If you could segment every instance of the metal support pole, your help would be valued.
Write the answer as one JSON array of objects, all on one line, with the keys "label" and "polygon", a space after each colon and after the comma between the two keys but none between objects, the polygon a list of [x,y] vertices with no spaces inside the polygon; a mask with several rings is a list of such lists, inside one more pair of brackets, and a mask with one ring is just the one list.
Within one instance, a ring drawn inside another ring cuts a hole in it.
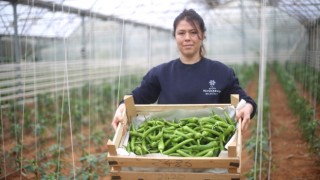
[{"label": "metal support pole", "polygon": [[[13,10],[13,14],[14,18],[13,22],[14,32],[14,37],[13,35],[14,41],[13,46],[14,54],[15,72],[16,85],[17,89],[15,93],[17,94],[17,98],[18,96],[19,98],[19,95],[22,91],[20,88],[22,84],[21,81],[21,70],[20,66],[21,60],[20,53],[20,41],[18,29],[18,23],[17,8],[17,4],[16,2],[12,2]],[[18,101],[19,101],[19,99],[18,97]]]},{"label": "metal support pole", "polygon": [[20,42],[19,42],[20,40],[18,34],[18,25],[17,21],[18,23],[17,10],[17,3],[15,2],[12,3],[13,9],[13,13],[14,19],[13,23],[14,29],[14,57],[15,63],[20,63]]},{"label": "metal support pole", "polygon": [[278,56],[278,49],[277,34],[277,11],[274,7],[273,13],[274,11],[274,16],[273,21],[274,19],[273,34],[273,55],[274,53],[273,57],[273,61],[278,61],[281,59]]},{"label": "metal support pole", "polygon": [[[254,175],[254,179],[262,179],[262,145],[263,123],[263,110],[265,79],[266,74],[267,56],[267,46],[268,44],[266,20],[266,0],[262,0],[260,14],[260,36],[261,40],[260,41],[260,52],[259,73],[259,82],[258,86],[259,88],[258,97],[257,116],[258,114],[257,121],[257,134],[256,145],[259,143],[259,146],[256,146],[254,168],[255,168]],[[257,169],[259,170],[259,175],[255,174]],[[259,162],[259,166],[258,168],[258,164]],[[258,156],[259,153],[259,158]]]},{"label": "metal support pole", "polygon": [[86,31],[85,16],[81,15],[81,19],[82,21],[81,25],[82,31],[82,38],[81,36],[82,44],[81,51],[82,67],[82,83],[85,83],[85,80],[88,76],[89,75],[88,70],[87,53],[87,44]]},{"label": "metal support pole", "polygon": [[243,61],[246,61],[247,57],[246,56],[246,40],[245,25],[245,18],[244,5],[243,0],[239,0],[242,2],[240,2],[241,6],[240,4],[241,8],[241,35],[242,51],[242,55]]},{"label": "metal support pole", "polygon": [[84,61],[87,57],[87,50],[86,46],[87,42],[86,37],[86,33],[85,20],[85,16],[82,15],[81,17],[82,23],[81,22],[82,34],[82,41],[81,56]]}]

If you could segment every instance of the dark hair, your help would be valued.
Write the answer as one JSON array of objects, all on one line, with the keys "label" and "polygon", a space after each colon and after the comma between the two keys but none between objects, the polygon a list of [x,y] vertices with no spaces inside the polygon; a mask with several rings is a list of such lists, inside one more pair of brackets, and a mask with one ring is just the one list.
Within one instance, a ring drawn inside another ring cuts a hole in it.
[{"label": "dark hair", "polygon": [[[180,21],[185,20],[190,23],[193,27],[197,29],[196,27],[198,27],[195,25],[198,25],[203,35],[203,39],[205,39],[205,34],[206,28],[204,22],[202,18],[195,10],[191,9],[187,10],[188,9],[184,9],[175,19],[173,25],[173,37],[175,37],[175,34],[177,26]],[[205,49],[202,43],[200,50],[200,56],[203,57],[204,57],[205,53]]]}]

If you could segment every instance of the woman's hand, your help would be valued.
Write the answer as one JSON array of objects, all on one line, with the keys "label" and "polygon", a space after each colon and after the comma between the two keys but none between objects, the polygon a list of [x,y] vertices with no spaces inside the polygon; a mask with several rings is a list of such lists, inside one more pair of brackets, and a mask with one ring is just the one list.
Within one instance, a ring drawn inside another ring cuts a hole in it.
[{"label": "woman's hand", "polygon": [[253,106],[249,103],[246,103],[242,108],[238,110],[236,114],[236,118],[237,120],[241,120],[242,121],[242,125],[241,130],[244,131],[246,130],[250,123],[250,116],[253,110]]},{"label": "woman's hand", "polygon": [[120,104],[117,109],[115,113],[114,117],[112,121],[112,125],[115,131],[116,131],[117,127],[118,127],[119,123],[123,123],[125,114],[124,115],[125,109],[125,104],[123,103],[124,104]]}]

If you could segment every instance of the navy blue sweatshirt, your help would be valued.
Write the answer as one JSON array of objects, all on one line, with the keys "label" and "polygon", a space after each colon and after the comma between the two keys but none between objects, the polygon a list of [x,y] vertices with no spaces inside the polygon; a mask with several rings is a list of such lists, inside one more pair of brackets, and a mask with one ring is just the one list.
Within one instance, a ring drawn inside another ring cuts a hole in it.
[{"label": "navy blue sweatshirt", "polygon": [[256,109],[256,104],[252,98],[248,96],[244,90],[239,86],[239,82],[233,70],[221,62],[202,58],[200,61],[194,64],[184,64],[178,59],[164,63],[152,68],[144,77],[139,87],[135,88],[132,92],[135,104],[149,104],[157,102],[159,104],[199,104],[222,103],[230,103],[230,94],[239,94],[240,98],[245,100],[253,106],[253,113],[251,114],[251,118],[255,115]]}]

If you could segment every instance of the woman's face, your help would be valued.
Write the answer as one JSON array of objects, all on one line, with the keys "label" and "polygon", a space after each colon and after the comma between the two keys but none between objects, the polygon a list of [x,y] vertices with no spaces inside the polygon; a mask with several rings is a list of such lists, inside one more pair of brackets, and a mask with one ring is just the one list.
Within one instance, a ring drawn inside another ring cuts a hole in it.
[{"label": "woman's face", "polygon": [[200,50],[203,38],[203,34],[200,30],[197,23],[195,23],[196,27],[193,27],[190,23],[185,20],[181,20],[177,25],[175,35],[176,42],[181,56],[187,60],[199,60],[200,58]]}]

